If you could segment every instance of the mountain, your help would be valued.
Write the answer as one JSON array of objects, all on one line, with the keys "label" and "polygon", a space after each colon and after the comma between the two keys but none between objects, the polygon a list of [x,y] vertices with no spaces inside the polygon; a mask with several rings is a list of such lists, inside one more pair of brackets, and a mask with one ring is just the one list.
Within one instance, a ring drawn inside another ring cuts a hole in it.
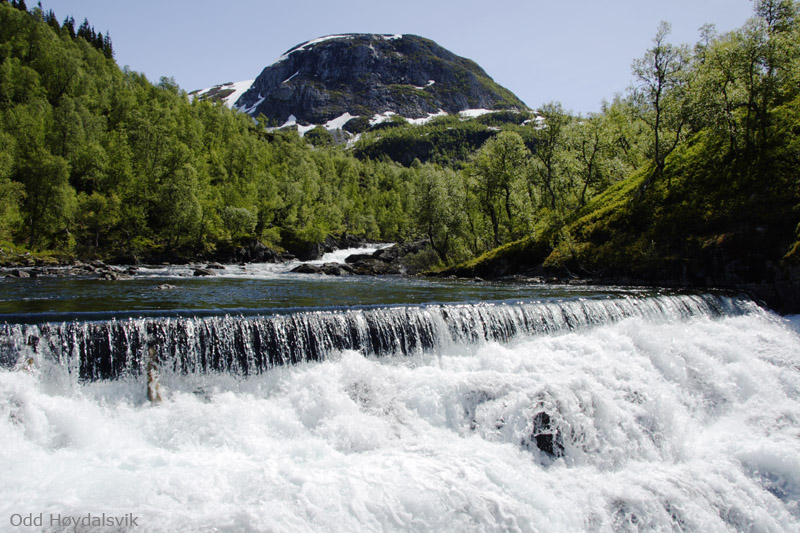
[{"label": "mountain", "polygon": [[[439,115],[452,114],[469,110],[490,110],[527,109],[524,103],[510,91],[500,86],[475,62],[455,55],[431,40],[412,35],[346,34],[327,36],[309,41],[292,48],[263,70],[251,85],[234,103],[236,108],[255,117],[263,114],[276,126],[292,126],[324,125],[329,129],[341,128],[354,118],[361,117],[362,128],[366,127],[365,118],[373,124],[390,119],[393,114],[420,121]],[[202,92],[213,98],[214,93],[225,93],[229,106],[238,84],[227,84]],[[355,122],[351,122],[347,129],[353,130]]]}]

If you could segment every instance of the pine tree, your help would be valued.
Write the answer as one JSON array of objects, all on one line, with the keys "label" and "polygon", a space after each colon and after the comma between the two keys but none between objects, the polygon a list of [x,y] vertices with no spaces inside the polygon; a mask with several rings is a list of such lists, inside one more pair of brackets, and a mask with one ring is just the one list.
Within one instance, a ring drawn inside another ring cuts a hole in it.
[{"label": "pine tree", "polygon": [[106,58],[111,59],[113,58],[113,49],[111,40],[108,31],[107,31],[103,39],[103,43],[102,50]]},{"label": "pine tree", "polygon": [[61,29],[54,12],[51,8],[44,16],[44,21],[57,32]]},{"label": "pine tree", "polygon": [[65,18],[63,24],[62,22],[62,27],[68,32],[71,38],[76,38],[75,25],[75,21],[73,17],[69,16]]},{"label": "pine tree", "polygon": [[85,18],[81,24],[77,31],[77,37],[81,37],[90,42],[91,42],[91,29],[89,24],[88,19]]}]

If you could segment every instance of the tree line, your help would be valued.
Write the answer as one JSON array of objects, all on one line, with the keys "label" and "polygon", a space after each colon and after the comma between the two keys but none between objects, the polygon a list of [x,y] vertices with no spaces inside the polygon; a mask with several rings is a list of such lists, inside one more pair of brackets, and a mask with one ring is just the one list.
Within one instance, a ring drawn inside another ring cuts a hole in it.
[{"label": "tree line", "polygon": [[526,132],[504,131],[485,143],[458,174],[463,187],[453,187],[453,176],[428,177],[428,234],[446,259],[453,255],[463,258],[519,240],[553,251],[549,265],[572,265],[596,272],[613,266],[621,271],[635,262],[687,260],[698,254],[721,234],[751,233],[760,237],[748,240],[747,248],[779,260],[800,250],[800,180],[796,169],[800,168],[800,25],[797,2],[790,0],[755,0],[753,16],[740,28],[720,35],[710,24],[701,28],[699,41],[693,46],[669,43],[670,24],[661,22],[650,48],[632,64],[633,82],[625,95],[618,95],[598,113],[582,117],[566,114],[558,103],[546,104],[537,110],[538,119]]},{"label": "tree line", "polygon": [[0,1],[0,241],[29,250],[54,250],[74,256],[132,260],[167,254],[195,257],[232,243],[257,240],[279,248],[321,241],[329,235],[348,233],[372,239],[399,241],[424,237],[430,241],[436,263],[446,265],[474,258],[494,248],[524,238],[543,239],[556,246],[566,239],[563,228],[596,205],[600,194],[633,175],[646,173],[639,195],[666,179],[670,185],[669,161],[701,134],[723,140],[724,151],[732,158],[747,159],[785,140],[786,120],[795,120],[799,82],[797,4],[788,0],[758,0],[753,17],[739,30],[720,35],[707,25],[695,47],[668,43],[669,24],[661,24],[651,47],[632,67],[634,82],[629,91],[604,104],[600,112],[576,117],[556,102],[543,105],[532,114],[512,117],[506,112],[464,121],[455,116],[441,117],[422,127],[397,122],[365,133],[352,149],[333,145],[324,132],[302,138],[294,131],[273,131],[267,123],[207,101],[190,100],[171,78],[152,83],[141,74],[116,66],[110,44],[98,46],[99,37],[86,21],[73,36],[68,21],[60,25],[39,7],[29,11]]}]

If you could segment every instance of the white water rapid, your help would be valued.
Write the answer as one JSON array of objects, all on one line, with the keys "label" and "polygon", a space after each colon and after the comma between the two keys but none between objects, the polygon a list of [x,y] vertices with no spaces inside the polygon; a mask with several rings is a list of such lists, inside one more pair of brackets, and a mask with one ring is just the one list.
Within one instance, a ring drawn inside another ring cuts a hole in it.
[{"label": "white water rapid", "polygon": [[[145,343],[113,344],[110,356],[136,360],[144,346],[159,345],[163,402],[150,405],[144,394],[144,376],[139,365],[122,365],[112,380],[82,373],[80,336],[88,325],[5,326],[0,341],[0,531],[63,530],[53,517],[120,516],[138,519],[131,531],[800,531],[800,317],[780,318],[747,302],[718,297],[661,296],[630,302],[625,299],[551,305],[550,311],[534,311],[545,304],[509,306],[425,306],[400,317],[371,318],[408,341],[411,329],[398,328],[399,321],[428,314],[414,334],[428,331],[433,341],[404,350],[399,340],[394,355],[377,356],[370,352],[375,340],[355,341],[364,332],[369,336],[370,313],[403,314],[394,310],[328,311],[289,317],[240,318],[241,330],[253,336],[260,328],[291,319],[337,339],[336,324],[348,332],[351,344],[327,345],[318,361],[259,366],[259,372],[245,372],[240,365],[189,370],[170,363],[184,351],[203,358],[207,344],[227,330],[215,319],[184,319],[192,327],[138,329],[137,320],[120,330],[151,335]],[[160,330],[186,336],[166,350]],[[12,527],[11,520],[42,519],[42,527]],[[109,325],[95,324],[97,337],[111,331]]]}]

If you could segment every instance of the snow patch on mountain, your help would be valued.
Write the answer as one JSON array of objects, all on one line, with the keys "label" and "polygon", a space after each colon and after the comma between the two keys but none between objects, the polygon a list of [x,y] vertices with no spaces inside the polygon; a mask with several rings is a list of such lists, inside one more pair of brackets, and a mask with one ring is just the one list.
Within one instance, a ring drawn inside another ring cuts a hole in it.
[{"label": "snow patch on mountain", "polygon": [[342,34],[344,35],[330,35],[311,40],[304,43],[292,49],[281,56],[278,59],[275,63],[279,62],[286,59],[291,54],[298,51],[302,51],[319,43],[335,39],[351,39],[353,35]]},{"label": "snow patch on mountain", "polygon": [[392,111],[387,111],[381,114],[377,114],[373,116],[369,123],[371,127],[388,121],[392,120],[392,117],[396,115],[396,113]]},{"label": "snow patch on mountain", "polygon": [[433,80],[428,80],[428,81],[425,86],[414,86],[414,88],[419,90],[423,90],[433,85],[436,82]]},{"label": "snow patch on mountain", "polygon": [[[301,137],[310,130],[320,126],[329,131],[343,130],[344,126],[352,119],[360,117],[346,112],[341,115],[323,124],[299,124],[296,116],[292,113],[281,126],[268,128],[269,132],[289,128],[296,128]],[[432,113],[425,117],[417,118],[404,117],[392,111],[376,114],[369,120],[370,127],[390,121],[396,116],[413,125],[423,125],[438,117],[448,116],[448,113],[440,109],[437,113]],[[468,109],[458,112],[459,117],[463,120],[475,118],[498,111],[500,110],[476,109]],[[354,136],[348,132],[343,133],[349,137],[348,146],[352,145],[360,136],[360,134]],[[535,121],[540,127],[544,119],[538,116],[533,119],[525,121],[524,125]],[[235,108],[247,114],[248,109]]]},{"label": "snow patch on mountain", "polygon": [[[272,65],[278,64],[288,58],[292,53],[305,50],[317,44],[328,41],[338,39],[352,39],[358,35],[356,34],[336,34],[317,38],[306,42],[299,45],[281,55],[278,59],[273,62]],[[384,40],[393,40],[400,39],[404,36],[400,34],[389,35],[387,34],[375,35]]]},{"label": "snow patch on mountain", "polygon": [[228,108],[234,108],[236,102],[242,94],[243,94],[254,84],[254,79],[236,82],[230,82],[214,86],[198,91],[194,91],[189,94],[190,100],[196,98],[200,99],[217,98]]},{"label": "snow patch on mountain", "polygon": [[329,121],[322,126],[329,130],[342,129],[345,124],[350,120],[354,118],[358,118],[358,116],[354,116],[349,113],[350,112],[346,112],[338,117]]},{"label": "snow patch on mountain", "polygon": [[419,118],[405,118],[410,123],[416,125],[421,125],[425,124],[429,122],[435,118],[449,115],[445,110],[439,109],[438,113],[432,113],[425,117]]},{"label": "snow patch on mountain", "polygon": [[493,110],[483,109],[469,109],[458,112],[462,118],[474,118],[490,113],[494,112]]},{"label": "snow patch on mountain", "polygon": [[233,107],[240,96],[250,88],[255,80],[251,78],[251,80],[242,81],[232,83],[234,91],[232,94],[225,98],[225,105],[231,108]]},{"label": "snow patch on mountain", "polygon": [[231,107],[240,111],[244,113],[249,114],[262,103],[265,99],[266,98],[261,97],[260,99],[251,106],[246,108],[242,107],[235,106]]}]

